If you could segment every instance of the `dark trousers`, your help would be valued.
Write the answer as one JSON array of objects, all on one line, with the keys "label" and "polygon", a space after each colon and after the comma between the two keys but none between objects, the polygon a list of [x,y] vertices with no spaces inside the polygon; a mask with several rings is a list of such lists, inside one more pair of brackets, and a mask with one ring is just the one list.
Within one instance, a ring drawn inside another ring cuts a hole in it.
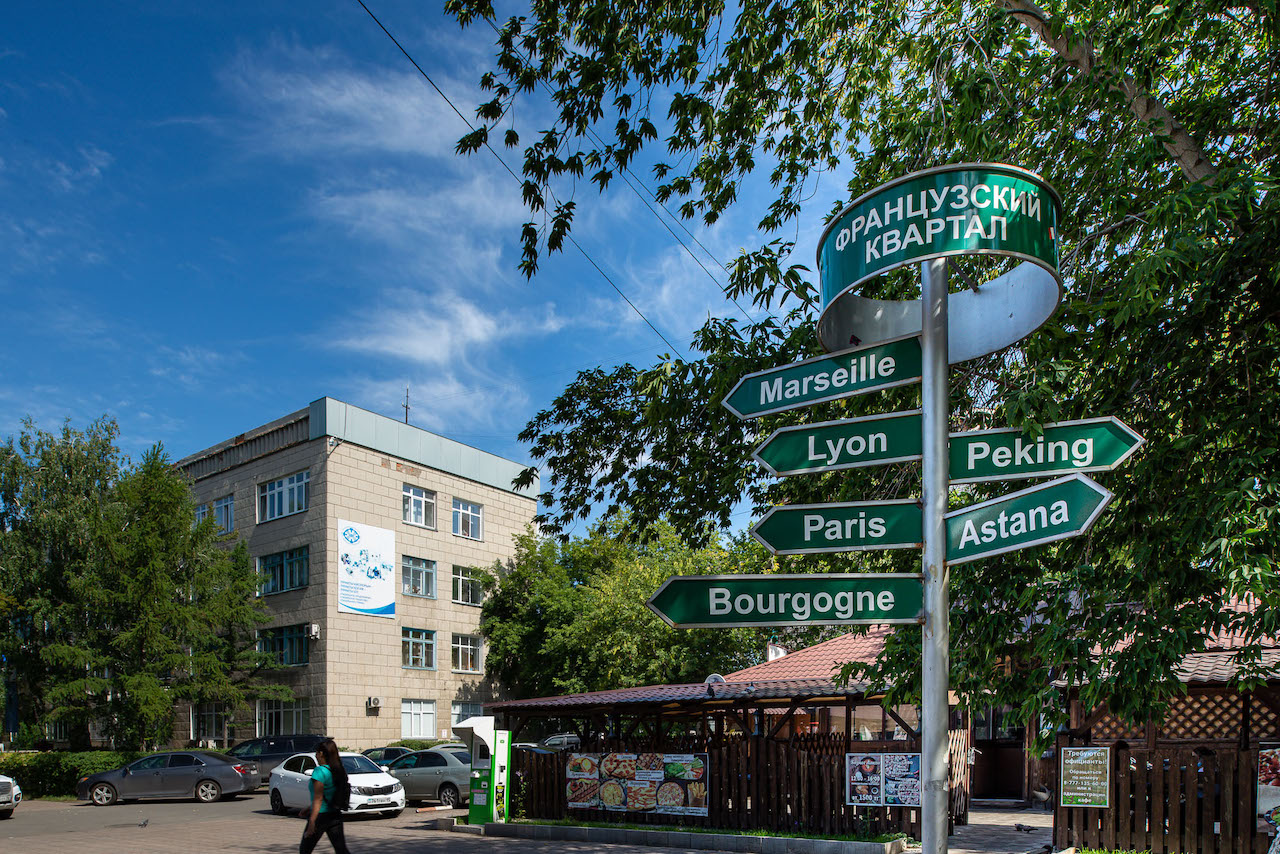
[{"label": "dark trousers", "polygon": [[327,835],[336,854],[350,854],[345,841],[342,819],[341,814],[336,812],[321,812],[317,817],[314,834],[310,835],[304,830],[299,849],[300,854],[311,854],[322,835]]}]

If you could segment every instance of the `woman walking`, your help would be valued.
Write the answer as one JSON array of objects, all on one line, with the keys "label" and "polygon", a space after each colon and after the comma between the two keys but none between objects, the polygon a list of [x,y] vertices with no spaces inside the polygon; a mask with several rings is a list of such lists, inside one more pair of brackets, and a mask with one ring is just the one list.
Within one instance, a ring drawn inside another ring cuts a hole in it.
[{"label": "woman walking", "polygon": [[342,764],[336,744],[332,739],[325,739],[318,745],[315,756],[318,764],[312,774],[310,784],[312,799],[307,823],[299,848],[300,854],[311,854],[323,833],[327,834],[336,854],[350,854],[345,842],[341,811],[349,801],[349,785],[347,772]]}]

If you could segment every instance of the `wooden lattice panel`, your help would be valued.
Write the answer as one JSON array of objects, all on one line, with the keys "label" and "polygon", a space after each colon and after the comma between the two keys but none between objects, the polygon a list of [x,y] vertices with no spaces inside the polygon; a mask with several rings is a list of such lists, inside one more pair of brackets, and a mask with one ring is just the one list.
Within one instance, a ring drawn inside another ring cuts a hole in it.
[{"label": "wooden lattice panel", "polygon": [[1092,738],[1096,741],[1115,741],[1119,740],[1132,741],[1145,739],[1145,728],[1141,726],[1135,727],[1122,719],[1108,712],[1092,726]]},{"label": "wooden lattice panel", "polygon": [[1261,698],[1254,696],[1251,703],[1251,736],[1256,739],[1269,740],[1280,739],[1280,712],[1264,702]]},{"label": "wooden lattice panel", "polygon": [[1183,696],[1172,699],[1158,735],[1163,739],[1192,740],[1216,740],[1236,738],[1240,732],[1241,702],[1239,696],[1232,694],[1204,694]]}]

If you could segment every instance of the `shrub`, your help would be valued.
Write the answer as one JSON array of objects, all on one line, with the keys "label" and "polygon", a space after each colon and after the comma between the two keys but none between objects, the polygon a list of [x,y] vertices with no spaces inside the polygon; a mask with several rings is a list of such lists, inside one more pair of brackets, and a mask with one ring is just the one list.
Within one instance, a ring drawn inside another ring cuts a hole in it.
[{"label": "shrub", "polygon": [[24,797],[66,796],[75,795],[75,783],[83,776],[119,767],[143,755],[135,752],[97,751],[73,752],[47,751],[0,753],[0,774],[14,778],[22,788]]},{"label": "shrub", "polygon": [[404,747],[414,751],[426,749],[440,744],[459,743],[456,739],[405,739],[393,742],[388,746]]}]

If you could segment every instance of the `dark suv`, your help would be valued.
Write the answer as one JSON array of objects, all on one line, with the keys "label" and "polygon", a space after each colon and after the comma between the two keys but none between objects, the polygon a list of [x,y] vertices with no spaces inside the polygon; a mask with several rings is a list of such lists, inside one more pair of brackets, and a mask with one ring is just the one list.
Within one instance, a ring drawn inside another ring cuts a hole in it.
[{"label": "dark suv", "polygon": [[271,770],[293,754],[303,752],[314,753],[318,746],[326,737],[322,735],[288,735],[256,738],[239,743],[225,752],[238,759],[256,763],[260,780],[259,785],[267,784],[270,778]]}]

